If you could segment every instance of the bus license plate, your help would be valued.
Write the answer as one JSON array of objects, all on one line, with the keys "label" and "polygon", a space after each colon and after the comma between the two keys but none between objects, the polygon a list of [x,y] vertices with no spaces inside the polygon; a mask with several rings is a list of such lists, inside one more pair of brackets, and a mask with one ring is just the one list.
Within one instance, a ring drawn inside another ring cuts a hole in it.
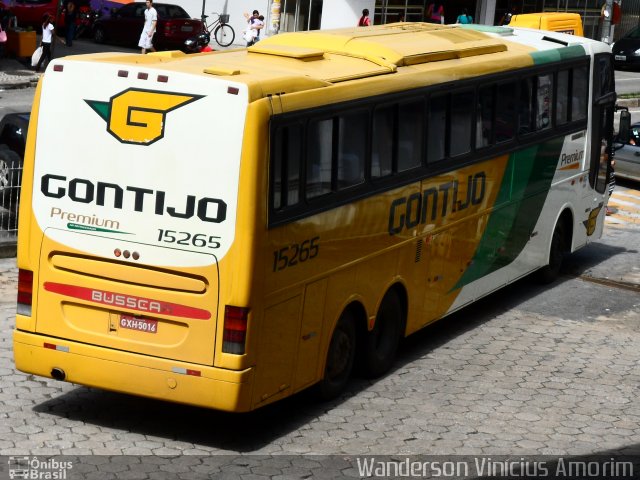
[{"label": "bus license plate", "polygon": [[182,32],[189,32],[193,31],[193,27],[191,26],[182,26],[181,29]]},{"label": "bus license plate", "polygon": [[136,317],[128,315],[120,315],[120,327],[122,328],[135,330],[144,332],[149,333],[157,333],[157,327],[158,321],[141,317]]},{"label": "bus license plate", "polygon": [[615,55],[615,60],[622,61],[626,61],[626,56],[622,55]]}]

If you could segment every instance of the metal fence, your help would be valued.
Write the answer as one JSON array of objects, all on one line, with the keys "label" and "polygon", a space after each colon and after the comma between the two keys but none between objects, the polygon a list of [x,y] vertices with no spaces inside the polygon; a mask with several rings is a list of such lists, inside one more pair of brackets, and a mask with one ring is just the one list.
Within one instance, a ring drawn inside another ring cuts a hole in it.
[{"label": "metal fence", "polygon": [[0,170],[0,246],[5,245],[17,244],[19,200],[21,188],[22,168],[22,164],[9,166],[5,165],[4,171]]}]

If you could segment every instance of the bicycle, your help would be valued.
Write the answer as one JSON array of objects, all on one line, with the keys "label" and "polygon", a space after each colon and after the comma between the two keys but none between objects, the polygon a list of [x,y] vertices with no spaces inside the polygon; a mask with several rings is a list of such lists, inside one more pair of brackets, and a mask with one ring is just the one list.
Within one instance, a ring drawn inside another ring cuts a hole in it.
[{"label": "bicycle", "polygon": [[235,38],[235,30],[228,24],[229,18],[229,14],[219,14],[215,12],[211,13],[218,16],[209,24],[207,24],[207,15],[202,15],[202,23],[209,36],[213,36],[216,42],[222,47],[226,47],[232,44]]}]

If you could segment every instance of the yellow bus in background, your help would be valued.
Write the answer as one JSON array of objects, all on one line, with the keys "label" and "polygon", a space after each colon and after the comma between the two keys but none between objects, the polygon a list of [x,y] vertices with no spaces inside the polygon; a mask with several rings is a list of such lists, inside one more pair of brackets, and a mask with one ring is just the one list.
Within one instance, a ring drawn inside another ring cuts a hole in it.
[{"label": "yellow bus in background", "polygon": [[578,37],[569,45],[563,35],[512,28],[405,23],[372,27],[284,34],[266,39],[248,49],[185,56],[177,51],[145,55],[106,53],[54,59],[38,85],[28,136],[20,210],[18,255],[19,285],[14,351],[16,367],[23,372],[109,390],[229,411],[253,410],[314,385],[325,398],[341,394],[356,365],[371,378],[390,369],[401,338],[536,270],[546,282],[558,275],[563,255],[581,248],[601,235],[608,193],[614,90],[611,56],[608,45]]},{"label": "yellow bus in background", "polygon": [[583,37],[584,35],[581,16],[576,13],[550,12],[533,13],[513,15],[509,23],[509,27],[518,27],[545,30],[574,35]]}]

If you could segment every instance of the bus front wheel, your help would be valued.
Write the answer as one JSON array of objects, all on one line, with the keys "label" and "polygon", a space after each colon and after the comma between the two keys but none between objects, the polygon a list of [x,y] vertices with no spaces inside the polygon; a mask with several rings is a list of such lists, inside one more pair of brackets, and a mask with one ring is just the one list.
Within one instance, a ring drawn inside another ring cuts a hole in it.
[{"label": "bus front wheel", "polygon": [[355,322],[353,316],[346,310],[340,318],[334,330],[329,347],[326,360],[324,377],[318,385],[320,395],[323,399],[328,400],[337,397],[345,388],[352,372],[355,355],[356,343],[356,337]]},{"label": "bus front wheel", "polygon": [[396,291],[390,290],[385,295],[379,308],[374,327],[367,335],[364,343],[362,355],[362,365],[365,376],[372,378],[380,376],[389,370],[393,364],[402,332],[402,323],[403,311],[401,301]]}]

